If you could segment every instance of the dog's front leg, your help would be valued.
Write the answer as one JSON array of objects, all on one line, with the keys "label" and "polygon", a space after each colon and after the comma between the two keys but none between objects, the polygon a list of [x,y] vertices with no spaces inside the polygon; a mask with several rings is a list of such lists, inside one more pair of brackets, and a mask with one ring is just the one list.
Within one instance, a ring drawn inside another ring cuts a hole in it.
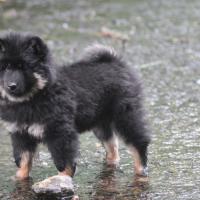
[{"label": "dog's front leg", "polygon": [[[58,171],[58,174],[64,176],[62,175],[66,175],[72,177],[73,177],[76,169],[76,158],[78,147],[76,143],[77,143],[75,140],[74,144],[69,144],[69,141],[65,141],[65,138],[56,138],[52,141],[47,142],[48,148],[51,154],[55,165]],[[73,145],[75,146],[72,146]]]},{"label": "dog's front leg", "polygon": [[72,178],[75,172],[76,160],[77,157],[79,144],[78,139],[78,134],[75,130],[73,124],[75,123],[70,123],[70,120],[63,120],[59,117],[58,121],[54,121],[47,125],[44,138],[44,142],[47,146],[50,152],[53,159],[55,165],[58,171],[58,175],[53,176],[48,178],[33,185],[33,190],[37,193],[52,192],[61,193],[64,191],[70,192],[70,194],[74,190]]},{"label": "dog's front leg", "polygon": [[45,143],[46,143],[51,154],[56,167],[59,173],[56,175],[48,178],[33,185],[33,190],[37,193],[52,192],[61,193],[64,191],[73,192],[74,189],[73,184],[72,178],[75,172],[76,164],[76,160],[78,149],[78,136],[76,132],[72,131],[73,127],[64,127],[60,126],[55,130],[54,126],[49,129],[48,128],[46,132]]},{"label": "dog's front leg", "polygon": [[46,140],[48,148],[52,156],[55,165],[59,173],[59,175],[73,177],[75,172],[76,166],[76,160],[78,152],[79,145],[78,138],[78,133],[77,133],[70,128],[63,127],[59,127],[59,130],[49,135]]},{"label": "dog's front leg", "polygon": [[16,133],[11,133],[11,137],[13,149],[13,154],[15,161],[16,164],[18,168],[16,175],[16,178],[20,180],[23,180],[29,177],[29,175],[32,165],[32,159],[34,155],[37,145],[37,141],[32,138],[26,133],[14,132]]}]

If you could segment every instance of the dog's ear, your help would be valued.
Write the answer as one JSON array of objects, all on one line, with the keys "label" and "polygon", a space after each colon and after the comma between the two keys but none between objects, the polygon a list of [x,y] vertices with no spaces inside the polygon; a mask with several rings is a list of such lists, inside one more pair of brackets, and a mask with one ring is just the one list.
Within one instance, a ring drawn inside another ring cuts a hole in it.
[{"label": "dog's ear", "polygon": [[3,40],[1,38],[0,41],[0,53],[3,52],[5,52],[5,45]]},{"label": "dog's ear", "polygon": [[46,56],[48,52],[47,46],[46,45],[42,40],[42,39],[36,36],[34,36],[30,38],[27,43],[27,49],[33,53],[34,54],[42,58]]}]

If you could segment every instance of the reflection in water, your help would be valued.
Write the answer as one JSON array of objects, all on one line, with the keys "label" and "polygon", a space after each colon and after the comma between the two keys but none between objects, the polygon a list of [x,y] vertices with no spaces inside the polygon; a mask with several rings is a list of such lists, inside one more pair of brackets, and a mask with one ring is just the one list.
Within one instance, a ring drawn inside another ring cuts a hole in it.
[{"label": "reflection in water", "polygon": [[[142,193],[148,189],[149,183],[148,178],[144,177],[134,177],[134,179],[132,183],[123,183],[123,187],[120,187],[121,185],[119,178],[118,176],[117,178],[117,173],[124,173],[117,168],[112,166],[106,166],[105,164],[101,172],[96,178],[96,182],[94,186],[93,187],[92,198],[90,199],[97,200],[105,200],[103,199],[110,200],[116,200],[114,199],[123,200],[136,199],[139,197],[141,197]],[[142,199],[145,199],[144,195]]]},{"label": "reflection in water", "polygon": [[[133,179],[133,182],[120,182],[123,175],[125,175],[123,171],[117,167],[113,166],[108,166],[105,164],[102,169],[100,173],[96,177],[94,180],[94,184],[90,198],[92,200],[131,200],[140,198],[141,199],[147,199],[145,192],[149,187],[149,183],[148,178],[135,176]],[[50,194],[37,195],[33,192],[31,187],[33,183],[32,177],[23,181],[15,181],[15,189],[11,192],[9,196],[9,200],[78,200],[78,196],[71,193],[66,193],[61,195],[49,193]],[[131,177],[128,179],[131,180]]]},{"label": "reflection in water", "polygon": [[[102,170],[100,174],[95,178],[95,184],[92,191],[91,198],[89,199],[96,200],[130,200],[137,199],[142,197],[142,199],[148,199],[144,195],[149,186],[148,178],[138,177],[134,177],[133,183],[121,183],[118,174],[120,173],[122,177],[123,171],[113,166],[108,166],[104,165]],[[22,181],[15,181],[15,189],[11,193],[8,200],[78,200],[78,196],[71,194],[65,194],[59,195],[47,194],[38,196],[32,191],[31,186],[33,185],[33,181],[30,177],[29,179]]]},{"label": "reflection in water", "polygon": [[15,189],[14,190],[10,195],[10,199],[13,200],[26,200],[30,199],[32,200],[36,199],[34,194],[32,190],[31,189],[32,183],[33,185],[33,180],[30,178],[22,181],[16,181],[15,185]]}]

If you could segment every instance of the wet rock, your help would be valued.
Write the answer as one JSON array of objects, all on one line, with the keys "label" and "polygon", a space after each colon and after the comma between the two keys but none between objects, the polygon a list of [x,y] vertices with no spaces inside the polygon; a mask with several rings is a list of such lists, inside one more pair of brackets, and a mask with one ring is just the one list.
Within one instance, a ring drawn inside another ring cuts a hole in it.
[{"label": "wet rock", "polygon": [[52,194],[70,193],[72,196],[74,192],[73,181],[72,183],[72,178],[68,176],[61,176],[57,175],[46,179],[40,182],[36,183],[32,186],[33,191],[38,194],[45,194],[54,193]]}]

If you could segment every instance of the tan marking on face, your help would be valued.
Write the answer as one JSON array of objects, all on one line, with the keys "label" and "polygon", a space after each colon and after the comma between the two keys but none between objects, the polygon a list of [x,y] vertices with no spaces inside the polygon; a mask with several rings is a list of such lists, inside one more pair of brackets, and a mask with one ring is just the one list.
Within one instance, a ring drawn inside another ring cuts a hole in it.
[{"label": "tan marking on face", "polygon": [[64,176],[68,176],[73,177],[74,173],[74,170],[70,167],[66,167],[64,171],[63,172],[59,172],[59,175]]},{"label": "tan marking on face", "polygon": [[46,86],[47,82],[47,80],[45,79],[39,74],[35,72],[34,75],[35,79],[36,77],[37,83],[37,88],[41,90]]},{"label": "tan marking on face", "polygon": [[128,148],[130,149],[129,150],[134,160],[134,164],[135,172],[137,175],[141,175],[143,171],[144,168],[142,164],[140,156],[136,148],[132,146]]},{"label": "tan marking on face", "polygon": [[13,96],[10,94],[0,85],[0,94],[3,99],[5,99],[5,98],[12,102],[21,102],[28,101],[36,94],[38,90],[42,90],[46,85],[48,81],[39,74],[37,73],[35,73],[33,74],[36,80],[36,86],[33,87],[29,92],[24,95],[20,97]]},{"label": "tan marking on face", "polygon": [[31,169],[32,165],[32,159],[33,155],[29,152],[23,152],[21,156],[20,168],[18,170],[16,174],[16,177],[21,180],[25,179],[29,177],[29,173]]},{"label": "tan marking on face", "polygon": [[114,136],[108,141],[103,143],[106,150],[106,158],[107,164],[111,165],[115,165],[118,164],[120,159],[118,149],[118,139],[116,135],[112,135]]}]

